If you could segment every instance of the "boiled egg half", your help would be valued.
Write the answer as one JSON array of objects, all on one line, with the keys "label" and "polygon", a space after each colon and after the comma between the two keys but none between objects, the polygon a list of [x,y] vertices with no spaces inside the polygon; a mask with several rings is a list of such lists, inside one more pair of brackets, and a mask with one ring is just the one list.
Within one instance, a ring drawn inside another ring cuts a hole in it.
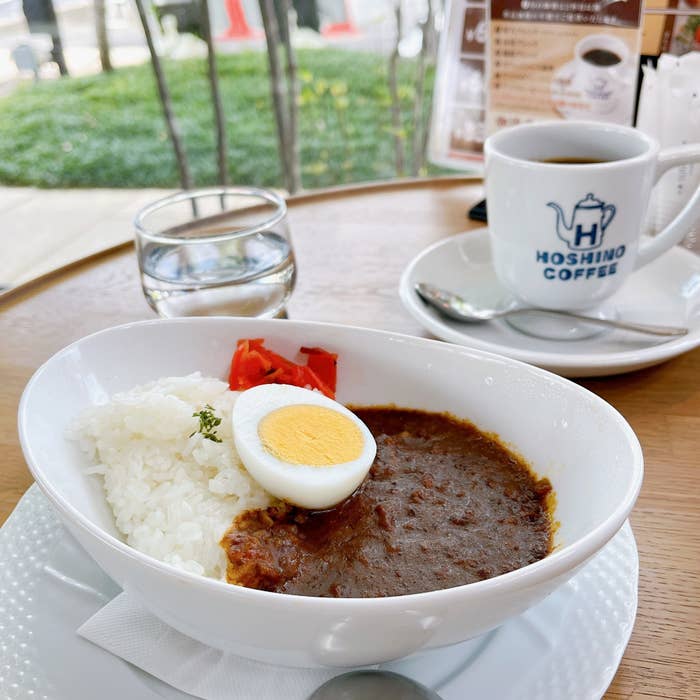
[{"label": "boiled egg half", "polygon": [[376,454],[376,443],[367,426],[344,406],[316,391],[288,385],[270,384],[251,388],[240,394],[233,407],[232,420],[235,446],[242,463],[253,478],[272,495],[289,503],[309,509],[324,509],[333,506],[352,494],[368,473]]}]

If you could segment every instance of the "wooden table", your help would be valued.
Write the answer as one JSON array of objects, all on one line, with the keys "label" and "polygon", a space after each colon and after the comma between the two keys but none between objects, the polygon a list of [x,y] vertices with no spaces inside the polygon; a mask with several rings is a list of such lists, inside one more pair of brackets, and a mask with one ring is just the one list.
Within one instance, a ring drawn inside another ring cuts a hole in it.
[{"label": "wooden table", "polygon": [[[700,349],[658,367],[628,375],[581,382],[619,409],[635,429],[645,450],[646,472],[643,489],[632,518],[641,560],[639,606],[636,627],[618,673],[606,697],[611,700],[661,698],[687,700],[700,697],[700,462]],[[476,226],[464,214],[481,196],[480,183],[455,178],[360,187],[303,195],[290,200],[290,219],[299,270],[298,285],[288,311],[291,318],[341,322],[419,335],[424,332],[403,309],[396,294],[400,273],[414,255],[438,239]],[[2,456],[0,475],[0,522],[4,521],[31,481],[19,447],[16,430],[16,409],[22,389],[34,370],[57,350],[84,335],[112,325],[154,316],[142,297],[132,246],[126,245],[76,264],[0,298],[0,448]]]}]

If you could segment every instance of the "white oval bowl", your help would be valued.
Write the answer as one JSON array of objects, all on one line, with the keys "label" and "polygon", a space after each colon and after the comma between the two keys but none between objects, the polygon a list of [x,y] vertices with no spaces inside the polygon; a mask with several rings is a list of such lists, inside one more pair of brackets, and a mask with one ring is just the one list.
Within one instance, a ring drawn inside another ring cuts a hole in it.
[{"label": "white oval bowl", "polygon": [[[619,530],[633,506],[642,483],[643,459],[638,439],[623,417],[606,402],[576,384],[529,365],[473,349],[385,332],[324,323],[226,318],[190,318],[133,323],[97,332],[60,351],[38,369],[25,388],[19,407],[19,433],[24,454],[34,478],[56,508],[68,529],[109,576],[170,626],[206,644],[263,662],[296,666],[353,666],[384,662],[422,650],[456,643],[484,633],[532,606],[569,578]],[[194,373],[226,378],[237,338],[262,336],[275,351],[293,357],[301,346],[320,346],[339,353],[338,400],[359,405],[392,404],[431,411],[447,411],[471,421],[483,430],[493,432],[527,460],[538,474],[550,478],[556,493],[556,550],[543,560],[489,580],[431,592],[385,598],[339,599],[286,595],[243,588],[181,571],[130,548],[120,537],[102,490],[101,477],[84,474],[88,459],[65,436],[66,425],[86,407],[106,400],[113,394],[157,378]]]}]

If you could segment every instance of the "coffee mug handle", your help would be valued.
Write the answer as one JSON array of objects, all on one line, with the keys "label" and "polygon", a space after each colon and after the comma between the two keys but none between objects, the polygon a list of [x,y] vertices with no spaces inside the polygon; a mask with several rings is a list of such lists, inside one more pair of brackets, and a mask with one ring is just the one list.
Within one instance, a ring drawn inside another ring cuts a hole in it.
[{"label": "coffee mug handle", "polygon": [[[649,263],[681,241],[684,237],[700,220],[700,185],[679,214],[660,232],[648,242],[640,246],[635,265],[635,270]],[[689,146],[683,146],[666,149],[659,154],[656,169],[654,176],[655,183],[670,169],[684,164],[700,162],[700,144]]]}]

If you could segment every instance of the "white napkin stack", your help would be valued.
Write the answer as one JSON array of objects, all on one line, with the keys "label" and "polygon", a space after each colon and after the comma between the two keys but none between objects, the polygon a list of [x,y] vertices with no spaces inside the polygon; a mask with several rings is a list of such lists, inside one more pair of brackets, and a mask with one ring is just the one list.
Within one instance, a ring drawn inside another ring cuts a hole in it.
[{"label": "white napkin stack", "polygon": [[[700,52],[695,51],[679,57],[666,54],[660,56],[656,70],[649,66],[643,66],[643,77],[636,125],[638,129],[658,140],[662,148],[700,143]],[[679,213],[700,183],[700,163],[679,166],[664,174],[654,189],[646,225],[647,233],[658,233]],[[700,222],[688,234],[684,243],[686,247],[700,252]]]},{"label": "white napkin stack", "polygon": [[305,700],[319,686],[342,671],[337,670],[284,668],[248,660],[209,647],[178,632],[162,622],[126,593],[122,593],[105,606],[78,629],[79,635],[115,655],[125,660],[175,688],[205,700],[232,700],[254,698],[258,700]]}]

